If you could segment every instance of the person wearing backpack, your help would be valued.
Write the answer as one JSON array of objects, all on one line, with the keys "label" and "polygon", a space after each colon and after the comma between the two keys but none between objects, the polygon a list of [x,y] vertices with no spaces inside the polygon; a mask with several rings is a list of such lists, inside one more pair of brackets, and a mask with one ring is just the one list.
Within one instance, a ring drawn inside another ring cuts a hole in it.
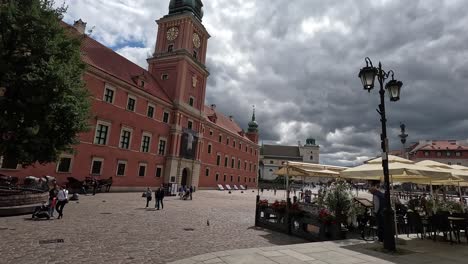
[{"label": "person wearing backpack", "polygon": [[152,191],[148,186],[146,193],[146,202],[147,200],[146,204],[146,208],[148,208],[149,204],[149,203],[152,199]]}]

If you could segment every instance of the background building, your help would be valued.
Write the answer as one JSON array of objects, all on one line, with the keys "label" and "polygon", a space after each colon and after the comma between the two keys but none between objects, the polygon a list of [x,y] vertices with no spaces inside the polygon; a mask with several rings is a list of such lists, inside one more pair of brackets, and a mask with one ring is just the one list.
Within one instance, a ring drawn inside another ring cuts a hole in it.
[{"label": "background building", "polygon": [[410,160],[416,161],[416,162],[424,160],[431,160],[443,163],[450,165],[457,165],[468,166],[468,147],[466,141],[448,140],[427,140],[412,144],[407,150],[407,154]]},{"label": "background building", "polygon": [[200,0],[172,0],[169,4],[169,14],[158,20],[158,30],[154,54],[148,60],[149,66],[148,70],[140,67],[85,34],[86,24],[80,20],[76,21],[73,27],[64,24],[65,29],[82,38],[82,59],[88,66],[83,78],[91,95],[92,107],[92,117],[89,121],[91,128],[89,132],[79,135],[80,144],[75,147],[76,152],[72,154],[63,154],[56,163],[32,166],[24,169],[13,160],[6,157],[0,158],[0,174],[23,177],[30,175],[39,176],[48,175],[55,176],[61,184],[66,182],[68,176],[83,180],[88,177],[106,179],[113,176],[113,190],[127,190],[170,183],[205,188],[214,188],[219,184],[241,184],[256,187],[259,151],[258,140],[258,125],[253,114],[247,133],[231,118],[217,111],[215,105],[205,106],[206,84],[209,73],[205,65],[209,35],[202,23],[203,5]]},{"label": "background building", "polygon": [[272,145],[262,145],[261,149],[260,158],[260,165],[261,169],[260,171],[261,179],[266,180],[274,180],[278,176],[273,173],[281,168],[287,161],[291,161],[312,163],[319,164],[319,147],[320,146],[316,145],[315,139],[310,138],[306,140],[306,144],[302,145],[299,141],[298,146]]}]

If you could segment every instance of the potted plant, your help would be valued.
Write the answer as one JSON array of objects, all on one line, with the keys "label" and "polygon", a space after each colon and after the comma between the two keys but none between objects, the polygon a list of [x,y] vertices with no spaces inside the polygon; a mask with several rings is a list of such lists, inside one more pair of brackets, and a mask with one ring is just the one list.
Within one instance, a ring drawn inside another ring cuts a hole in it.
[{"label": "potted plant", "polygon": [[324,208],[319,211],[319,222],[321,223],[320,230],[320,238],[323,240],[332,239],[336,239],[338,236],[339,230],[339,226],[336,220],[336,217],[328,210]]}]

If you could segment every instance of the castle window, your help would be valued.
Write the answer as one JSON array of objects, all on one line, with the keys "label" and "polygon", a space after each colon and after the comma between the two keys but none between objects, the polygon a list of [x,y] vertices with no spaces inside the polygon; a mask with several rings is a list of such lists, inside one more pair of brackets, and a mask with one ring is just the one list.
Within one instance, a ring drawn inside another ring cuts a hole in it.
[{"label": "castle window", "polygon": [[198,53],[195,49],[193,52],[193,56],[196,60],[197,59]]},{"label": "castle window", "polygon": [[169,79],[169,75],[167,74],[162,74],[161,77],[162,80],[168,80]]},{"label": "castle window", "polygon": [[191,97],[189,99],[189,105],[193,107],[194,105],[194,99],[195,98]]},{"label": "castle window", "polygon": [[172,44],[171,43],[168,47],[168,52],[173,52],[174,50],[174,45]]}]

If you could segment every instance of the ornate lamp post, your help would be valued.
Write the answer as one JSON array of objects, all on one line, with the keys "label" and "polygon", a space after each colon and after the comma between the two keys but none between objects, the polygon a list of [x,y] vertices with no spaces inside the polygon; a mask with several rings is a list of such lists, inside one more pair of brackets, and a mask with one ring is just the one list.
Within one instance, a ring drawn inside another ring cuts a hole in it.
[{"label": "ornate lamp post", "polygon": [[402,157],[407,159],[409,158],[406,153],[406,147],[405,147],[407,136],[408,138],[408,134],[405,133],[405,128],[406,128],[405,124],[402,123],[400,124],[401,132],[399,136],[402,144]]},{"label": "ornate lamp post", "polygon": [[[364,89],[370,92],[374,87],[375,78],[376,76],[380,86],[379,95],[380,93],[380,102],[379,109],[376,110],[380,114],[382,129],[381,139],[382,155],[382,164],[384,176],[385,194],[384,223],[385,228],[384,237],[384,248],[390,251],[396,251],[394,222],[393,211],[391,206],[390,193],[389,166],[388,168],[388,142],[386,128],[386,121],[387,123],[385,108],[385,90],[387,90],[390,97],[390,101],[398,101],[400,98],[400,93],[403,83],[400,81],[394,80],[394,71],[385,72],[380,62],[378,68],[374,67],[371,60],[366,56],[366,67],[362,68],[359,73],[359,78],[361,79]],[[391,80],[387,82],[384,90],[384,83],[391,75]]]}]

